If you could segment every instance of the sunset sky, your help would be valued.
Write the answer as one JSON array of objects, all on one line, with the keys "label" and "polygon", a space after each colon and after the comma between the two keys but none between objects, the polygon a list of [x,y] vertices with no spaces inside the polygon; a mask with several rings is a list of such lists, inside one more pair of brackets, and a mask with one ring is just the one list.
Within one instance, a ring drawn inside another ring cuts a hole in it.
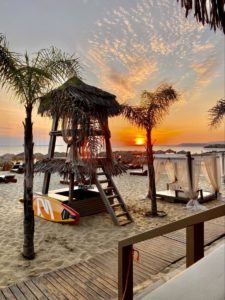
[{"label": "sunset sky", "polygon": [[[26,51],[30,54],[36,51],[53,45],[69,53],[74,53],[79,57],[82,68],[82,77],[86,83],[97,86],[116,95],[119,102],[126,102],[134,105],[139,103],[141,92],[145,89],[150,90],[155,88],[161,82],[172,83],[181,95],[181,100],[172,106],[169,113],[164,120],[154,132],[154,143],[159,144],[174,144],[186,142],[203,142],[224,140],[224,126],[212,131],[208,126],[208,111],[220,98],[224,97],[224,35],[219,30],[216,34],[207,27],[203,27],[190,16],[186,20],[184,10],[177,4],[177,0],[65,0],[19,0],[0,0],[0,32],[6,35],[10,48],[14,51],[21,53]],[[23,127],[24,109],[13,94],[9,94],[4,90],[0,90],[0,145],[21,145],[23,138]],[[132,145],[136,137],[142,137],[143,132],[135,128],[122,118],[112,118],[110,122],[113,144],[117,146]],[[51,121],[37,116],[34,111],[34,138],[36,144],[47,144]]]}]

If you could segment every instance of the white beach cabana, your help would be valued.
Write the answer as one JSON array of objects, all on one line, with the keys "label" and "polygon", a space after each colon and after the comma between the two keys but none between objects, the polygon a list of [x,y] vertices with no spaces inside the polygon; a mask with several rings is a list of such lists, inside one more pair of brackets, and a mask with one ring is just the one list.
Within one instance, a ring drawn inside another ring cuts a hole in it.
[{"label": "white beach cabana", "polygon": [[[162,173],[167,174],[169,180],[166,190],[157,191],[157,196],[171,202],[182,202],[187,203],[187,208],[195,209],[206,209],[201,203],[220,197],[221,171],[220,162],[221,164],[220,156],[213,154],[190,155],[189,151],[186,155],[179,154],[161,155],[155,155],[154,165],[155,171],[156,185],[159,181]],[[204,191],[204,188],[200,186],[199,180],[201,172],[205,176],[208,182],[211,187],[212,191]]]}]

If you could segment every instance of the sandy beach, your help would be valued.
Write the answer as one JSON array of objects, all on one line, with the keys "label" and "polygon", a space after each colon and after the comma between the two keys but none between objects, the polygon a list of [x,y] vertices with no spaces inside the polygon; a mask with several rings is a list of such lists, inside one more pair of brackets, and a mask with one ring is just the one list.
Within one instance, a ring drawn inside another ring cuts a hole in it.
[{"label": "sandy beach", "polygon": [[[65,225],[48,222],[35,216],[35,246],[36,258],[31,261],[27,261],[22,257],[21,252],[23,241],[23,206],[18,200],[23,196],[23,174],[16,175],[18,183],[0,184],[0,213],[1,217],[0,224],[0,288],[9,285],[19,280],[23,280],[29,277],[39,275],[61,267],[65,267],[78,262],[89,258],[112,248],[116,248],[119,240],[135,234],[185,217],[194,213],[185,209],[185,204],[174,204],[159,200],[157,209],[167,211],[167,217],[160,219],[152,219],[144,217],[144,213],[149,209],[149,201],[143,199],[147,191],[147,177],[131,176],[127,174],[114,179],[123,197],[131,212],[135,222],[125,227],[119,227],[114,225],[109,215],[105,213],[101,213],[96,215],[82,218],[78,224],[74,225]],[[36,175],[34,181],[34,191],[41,191],[43,179],[43,175]],[[52,176],[50,190],[66,186],[59,184],[60,177],[56,175]],[[220,205],[221,201],[215,200],[205,204],[208,208]],[[162,188],[166,182],[166,176],[165,175],[160,182]],[[202,184],[207,188],[207,183],[201,178]],[[160,279],[160,273],[156,279]],[[164,272],[168,273],[168,269]]]}]

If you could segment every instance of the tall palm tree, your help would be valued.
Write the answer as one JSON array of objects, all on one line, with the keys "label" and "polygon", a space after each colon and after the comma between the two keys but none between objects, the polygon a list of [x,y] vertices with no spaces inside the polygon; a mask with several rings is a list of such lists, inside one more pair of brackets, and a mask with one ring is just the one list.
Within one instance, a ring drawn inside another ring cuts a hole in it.
[{"label": "tall palm tree", "polygon": [[68,55],[54,47],[47,49],[41,50],[31,57],[26,53],[22,56],[9,50],[5,36],[0,33],[0,82],[2,86],[6,86],[8,90],[13,90],[16,96],[25,107],[26,117],[24,123],[24,144],[25,164],[24,187],[24,233],[23,256],[29,259],[33,259],[35,255],[34,250],[34,223],[33,200],[33,144],[32,111],[40,96],[41,96],[52,88],[54,84],[63,80],[66,78],[78,75],[79,65],[78,60],[72,56]]},{"label": "tall palm tree", "polygon": [[211,127],[215,127],[219,126],[223,119],[225,115],[225,99],[222,99],[218,100],[216,105],[209,110],[210,118],[210,125]]},{"label": "tall palm tree", "polygon": [[188,15],[190,10],[194,9],[194,17],[196,18],[197,22],[201,22],[204,25],[208,23],[215,32],[217,28],[222,30],[225,35],[225,0],[177,0],[177,2],[181,1],[181,6],[185,8],[186,10],[186,18]]},{"label": "tall palm tree", "polygon": [[149,176],[149,187],[147,197],[151,199],[151,211],[147,215],[154,216],[166,215],[161,212],[162,214],[157,210],[156,193],[155,174],[153,162],[154,162],[153,153],[152,130],[159,124],[163,117],[168,111],[171,104],[178,100],[178,94],[172,87],[167,84],[161,84],[154,92],[144,91],[141,96],[141,101],[140,106],[135,106],[123,105],[122,110],[125,117],[126,117],[135,125],[146,130],[146,151],[147,161]]}]

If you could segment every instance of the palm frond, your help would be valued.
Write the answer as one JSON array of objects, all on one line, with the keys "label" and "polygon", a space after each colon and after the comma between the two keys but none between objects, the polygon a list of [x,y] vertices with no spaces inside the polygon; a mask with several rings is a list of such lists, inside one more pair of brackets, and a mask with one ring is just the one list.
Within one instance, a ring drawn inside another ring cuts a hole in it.
[{"label": "palm frond", "polygon": [[8,45],[6,39],[4,35],[0,34],[0,82],[2,86],[2,87],[6,87],[8,89],[13,89],[17,96],[21,98],[21,94],[25,95],[26,98],[26,96],[23,85],[23,79],[24,81],[23,75],[20,71],[21,63],[21,58],[17,53],[9,51]]},{"label": "palm frond", "polygon": [[202,23],[203,25],[208,24],[209,24],[211,28],[215,31],[217,30],[215,29],[221,29],[225,35],[225,0],[177,0],[177,2],[181,1],[181,6],[185,8],[186,12],[186,18],[188,15],[190,10],[194,9],[194,16],[198,22]]},{"label": "palm frond", "polygon": [[35,63],[42,69],[46,70],[54,79],[55,80],[59,82],[65,81],[65,80],[74,76],[81,78],[80,75],[80,69],[81,69],[78,58],[76,58],[72,55],[66,53],[54,47],[52,47],[48,49],[43,49],[38,52],[37,55],[38,59]]},{"label": "palm frond", "polygon": [[209,110],[210,120],[210,126],[213,127],[218,127],[221,123],[225,115],[225,99],[221,99],[219,100],[218,100],[216,105]]}]

